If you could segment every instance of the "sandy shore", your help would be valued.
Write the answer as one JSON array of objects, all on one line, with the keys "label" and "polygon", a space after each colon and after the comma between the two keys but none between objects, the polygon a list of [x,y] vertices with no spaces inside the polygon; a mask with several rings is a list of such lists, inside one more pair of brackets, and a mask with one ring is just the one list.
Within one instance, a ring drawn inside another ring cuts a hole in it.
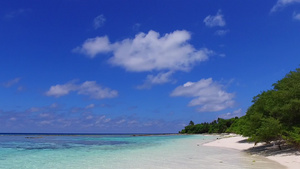
[{"label": "sandy shore", "polygon": [[237,135],[228,135],[211,142],[203,144],[205,146],[210,146],[228,148],[235,149],[247,152],[253,155],[260,155],[277,162],[284,166],[285,166],[289,169],[299,169],[300,167],[300,152],[297,150],[291,147],[286,145],[282,146],[282,150],[279,150],[278,146],[269,145],[258,143],[260,144],[254,145],[254,143],[250,143],[248,142],[246,137],[244,137]]}]

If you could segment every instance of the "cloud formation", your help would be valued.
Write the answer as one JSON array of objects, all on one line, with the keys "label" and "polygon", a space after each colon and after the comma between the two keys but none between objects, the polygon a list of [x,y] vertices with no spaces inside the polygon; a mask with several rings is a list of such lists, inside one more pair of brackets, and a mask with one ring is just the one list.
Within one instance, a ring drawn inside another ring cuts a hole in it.
[{"label": "cloud formation", "polygon": [[207,60],[214,52],[206,48],[196,49],[188,42],[191,38],[190,32],[183,30],[179,31],[179,30],[161,36],[158,32],[152,30],[147,33],[138,33],[133,39],[129,38],[113,43],[109,42],[109,37],[105,36],[87,39],[82,45],[74,49],[73,52],[81,53],[91,58],[95,58],[98,54],[113,53],[112,57],[109,58],[108,62],[112,65],[121,67],[130,72],[147,72],[154,71],[158,72],[157,75],[148,75],[144,84],[136,87],[140,89],[150,88],[154,85],[171,82],[171,75],[177,71],[189,71],[196,64]]},{"label": "cloud formation", "polygon": [[106,20],[107,19],[103,16],[105,15],[100,15],[96,17],[97,18],[94,18],[93,22],[95,30],[96,29],[97,29],[103,26]]},{"label": "cloud formation", "polygon": [[99,85],[94,81],[85,81],[85,82],[81,84],[77,84],[73,82],[66,83],[66,84],[51,86],[50,88],[45,94],[48,96],[60,97],[68,94],[73,91],[80,95],[86,95],[93,99],[100,99],[109,98],[113,98],[118,96],[118,92],[116,90],[112,90],[108,88],[105,88]]},{"label": "cloud formation", "polygon": [[242,115],[242,109],[241,108],[239,109],[232,111],[234,112],[229,112],[225,114],[220,115],[219,117],[221,118],[228,119],[236,117],[241,117]]},{"label": "cloud formation", "polygon": [[76,52],[81,53],[88,56],[88,57],[93,58],[98,54],[102,53],[106,53],[112,51],[112,45],[111,45],[107,36],[102,36],[104,37],[99,37],[87,39],[83,44],[81,47],[76,47],[78,48],[73,49],[73,52]]},{"label": "cloud formation", "polygon": [[218,26],[222,27],[226,25],[226,23],[223,15],[221,10],[219,10],[216,15],[212,16],[213,15],[209,15],[202,21],[204,22],[206,26],[210,27],[214,27]]},{"label": "cloud formation", "polygon": [[295,4],[296,3],[300,3],[300,0],[278,0],[276,4],[272,7],[271,12],[275,12],[289,5]]},{"label": "cloud formation", "polygon": [[225,91],[223,85],[213,81],[211,77],[207,79],[201,79],[200,81],[196,82],[188,82],[183,85],[176,88],[175,89],[171,94],[171,96],[176,97],[180,96],[183,97],[192,97],[193,99],[189,102],[188,106],[198,106],[198,111],[201,112],[214,112],[223,110],[232,107],[235,103],[233,99],[234,98],[234,94],[233,93],[229,93]]},{"label": "cloud formation", "polygon": [[91,109],[95,107],[95,104],[90,104],[85,107],[87,109]]},{"label": "cloud formation", "polygon": [[161,37],[159,33],[154,31],[150,31],[146,34],[142,33],[137,34],[134,39],[126,39],[114,43],[110,43],[107,36],[94,38],[86,40],[81,47],[74,48],[74,51],[79,52],[93,58],[98,54],[112,52],[113,56],[109,60],[110,64],[122,67],[128,71],[137,72],[170,70],[174,70],[189,71],[194,64],[204,61],[208,59],[208,55],[213,53],[206,48],[198,50],[188,43],[191,37],[190,32],[184,31],[175,31]]},{"label": "cloud formation", "polygon": [[167,83],[173,81],[171,78],[171,77],[173,73],[174,72],[171,71],[167,72],[161,72],[156,75],[148,75],[144,83],[144,84],[141,85],[136,88],[140,89],[149,89],[154,85],[162,84]]}]

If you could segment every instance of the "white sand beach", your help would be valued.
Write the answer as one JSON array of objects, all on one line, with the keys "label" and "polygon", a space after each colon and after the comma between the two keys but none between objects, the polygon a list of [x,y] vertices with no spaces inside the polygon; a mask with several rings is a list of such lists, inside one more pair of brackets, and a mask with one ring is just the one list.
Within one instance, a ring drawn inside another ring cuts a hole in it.
[{"label": "white sand beach", "polygon": [[278,146],[267,145],[260,143],[256,145],[254,143],[250,143],[246,141],[247,139],[248,138],[237,135],[230,135],[223,137],[211,142],[203,144],[205,146],[211,146],[218,147],[235,149],[243,151],[248,152],[253,155],[260,155],[277,162],[284,166],[285,166],[289,169],[299,169],[300,167],[300,152],[295,149],[289,147],[285,147],[284,146],[282,150],[279,150]]}]

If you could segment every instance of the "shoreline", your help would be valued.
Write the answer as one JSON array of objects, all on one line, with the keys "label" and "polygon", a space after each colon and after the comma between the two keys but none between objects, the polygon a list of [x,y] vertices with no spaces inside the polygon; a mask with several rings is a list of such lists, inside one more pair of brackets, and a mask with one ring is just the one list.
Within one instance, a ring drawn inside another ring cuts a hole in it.
[{"label": "shoreline", "polygon": [[255,145],[255,144],[247,141],[247,137],[243,137],[239,135],[231,134],[227,135],[220,135],[220,138],[216,138],[218,139],[211,142],[205,143],[204,142],[203,146],[212,146],[217,147],[234,149],[248,153],[251,155],[258,155],[264,157],[268,159],[276,162],[284,166],[288,169],[298,169],[300,165],[300,151],[290,146],[282,146],[282,150],[279,150],[278,146],[275,146],[268,144],[259,143]]}]

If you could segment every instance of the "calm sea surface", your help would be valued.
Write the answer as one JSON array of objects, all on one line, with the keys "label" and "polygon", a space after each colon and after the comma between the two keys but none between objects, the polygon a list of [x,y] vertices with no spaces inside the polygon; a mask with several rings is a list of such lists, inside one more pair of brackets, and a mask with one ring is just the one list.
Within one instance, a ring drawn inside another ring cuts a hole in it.
[{"label": "calm sea surface", "polygon": [[257,169],[262,168],[270,168],[275,169],[283,167],[274,162],[260,157],[256,157],[234,150],[203,146],[203,143],[216,139],[216,136],[193,135],[160,135],[144,136],[122,135],[19,135],[0,134],[0,169],[74,169],[142,169],[171,169],[222,168],[234,169],[249,168]]}]

